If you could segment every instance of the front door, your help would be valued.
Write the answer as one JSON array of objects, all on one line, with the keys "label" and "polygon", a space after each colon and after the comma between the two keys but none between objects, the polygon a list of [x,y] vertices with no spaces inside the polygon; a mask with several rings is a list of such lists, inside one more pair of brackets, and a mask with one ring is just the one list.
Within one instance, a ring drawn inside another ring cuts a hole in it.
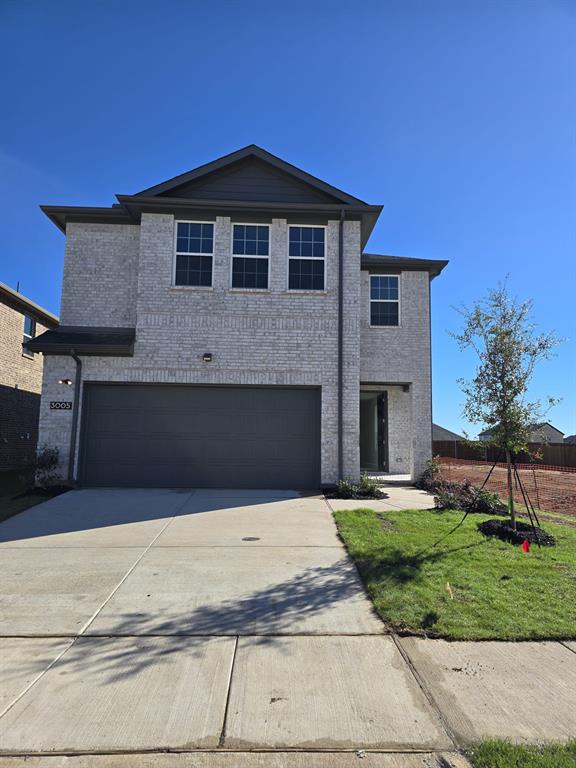
[{"label": "front door", "polygon": [[388,472],[388,417],[387,392],[360,392],[360,462],[362,471],[383,472]]}]

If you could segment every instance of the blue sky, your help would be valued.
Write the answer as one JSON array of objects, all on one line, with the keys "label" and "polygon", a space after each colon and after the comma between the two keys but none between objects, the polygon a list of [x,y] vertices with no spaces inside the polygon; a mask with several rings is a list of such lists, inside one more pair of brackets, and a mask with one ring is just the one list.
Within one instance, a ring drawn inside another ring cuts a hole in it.
[{"label": "blue sky", "polygon": [[64,237],[38,210],[38,203],[109,205],[115,193],[132,193],[253,142],[360,198],[386,206],[367,249],[374,252],[451,260],[444,274],[433,283],[434,420],[449,428],[462,429],[460,392],[455,379],[473,373],[473,358],[458,352],[446,330],[459,327],[454,305],[473,302],[509,273],[511,289],[521,297],[533,297],[538,324],[569,338],[553,361],[543,365],[534,382],[534,396],[556,395],[564,399],[548,416],[565,433],[576,434],[576,6],[572,0],[391,0],[352,2],[298,0],[285,4],[251,1],[38,2],[3,0],[0,4],[0,64],[3,106],[0,122],[0,278],[53,311],[58,312]]}]

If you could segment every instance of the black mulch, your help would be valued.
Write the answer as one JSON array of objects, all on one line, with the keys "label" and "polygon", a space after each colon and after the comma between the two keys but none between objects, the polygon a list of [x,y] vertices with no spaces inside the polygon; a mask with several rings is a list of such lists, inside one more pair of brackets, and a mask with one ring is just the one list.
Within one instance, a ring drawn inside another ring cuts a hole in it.
[{"label": "black mulch", "polygon": [[545,546],[554,546],[556,542],[553,536],[547,533],[540,528],[534,527],[527,523],[517,522],[517,530],[513,529],[509,520],[495,519],[491,519],[477,525],[480,532],[487,536],[495,536],[503,540],[513,544],[522,544],[526,539],[532,544],[539,544]]}]

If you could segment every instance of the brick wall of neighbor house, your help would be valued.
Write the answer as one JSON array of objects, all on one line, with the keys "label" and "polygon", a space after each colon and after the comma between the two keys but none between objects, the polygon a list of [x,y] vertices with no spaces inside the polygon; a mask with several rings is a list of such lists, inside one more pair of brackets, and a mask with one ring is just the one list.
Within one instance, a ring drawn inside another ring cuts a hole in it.
[{"label": "brick wall of neighbor house", "polygon": [[362,311],[360,323],[361,346],[360,377],[361,382],[410,383],[410,393],[403,393],[401,387],[388,388],[389,412],[390,471],[407,472],[412,471],[417,478],[431,455],[431,415],[429,305],[429,277],[427,272],[413,271],[404,271],[401,276],[401,327],[369,327],[369,273],[363,270],[361,282]]},{"label": "brick wall of neighbor house", "polygon": [[[218,217],[215,222],[214,289],[172,287],[175,217],[163,214],[143,214],[140,228],[137,291],[129,293],[136,299],[130,316],[136,318],[136,342],[134,358],[83,358],[83,380],[104,381],[264,385],[305,385],[322,387],[322,483],[337,481],[337,413],[338,221],[327,223],[326,292],[287,293],[287,248],[288,226],[286,219],[271,220],[270,292],[230,290],[231,222],[229,217]],[[344,375],[344,475],[354,478],[359,476],[359,377],[360,347],[359,308],[360,228],[359,222],[344,222],[344,290],[345,314]],[[67,357],[47,357],[40,424],[41,438],[59,447],[63,473],[68,459],[71,412],[49,410],[49,399],[62,399],[60,377],[75,378],[75,364]],[[61,324],[129,324],[125,318],[112,323],[107,312],[109,286],[101,287],[98,275],[88,271],[86,282],[71,280],[71,290],[65,276]],[[83,246],[70,245],[67,250],[66,276],[80,274],[77,259],[85,263],[92,249],[96,252],[103,248],[105,226],[75,224],[74,239]],[[117,242],[138,240],[133,227],[124,227],[130,231],[118,236]],[[86,314],[82,305],[90,295],[98,320]],[[213,363],[202,363],[203,352],[213,353]]]},{"label": "brick wall of neighbor house", "polygon": [[[25,313],[0,302],[0,469],[20,466],[33,456],[36,447],[38,434],[38,418],[42,378],[43,356],[37,353],[32,359],[22,354],[22,347]],[[37,322],[35,333],[39,334],[47,330],[41,323]]]}]

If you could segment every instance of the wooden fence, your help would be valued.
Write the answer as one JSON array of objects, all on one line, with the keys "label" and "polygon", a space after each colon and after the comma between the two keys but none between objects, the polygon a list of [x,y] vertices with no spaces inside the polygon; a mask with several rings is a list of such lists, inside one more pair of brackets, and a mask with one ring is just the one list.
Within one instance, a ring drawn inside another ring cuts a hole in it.
[{"label": "wooden fence", "polygon": [[[567,467],[576,468],[576,444],[569,444],[557,443],[547,444],[531,443],[530,450],[538,457],[531,457],[524,453],[518,455],[516,459],[518,463],[527,464],[531,463],[559,467]],[[491,462],[504,459],[498,450],[492,447],[483,447],[477,448],[458,441],[433,441],[433,455],[454,459],[479,460]]]}]

